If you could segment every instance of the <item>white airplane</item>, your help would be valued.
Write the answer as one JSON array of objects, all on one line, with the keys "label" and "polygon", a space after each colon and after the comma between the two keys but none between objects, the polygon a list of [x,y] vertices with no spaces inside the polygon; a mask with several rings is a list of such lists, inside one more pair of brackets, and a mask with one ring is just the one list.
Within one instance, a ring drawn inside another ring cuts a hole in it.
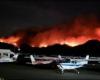
[{"label": "white airplane", "polygon": [[[12,57],[6,56],[1,57],[0,59],[0,63],[8,62],[12,62],[16,61],[16,60],[18,56],[18,54],[13,54],[13,56]],[[6,54],[7,54],[7,53],[6,52]]]},{"label": "white airplane", "polygon": [[85,55],[87,56],[83,59],[79,61],[75,60],[76,61],[72,61],[69,59],[62,60],[62,61],[58,63],[57,67],[61,70],[62,74],[64,73],[64,70],[75,70],[79,75],[79,71],[76,69],[82,67],[86,64],[88,64],[89,56],[90,55]]},{"label": "white airplane", "polygon": [[17,58],[17,54],[16,54],[10,50],[8,49],[0,49],[0,63],[9,62],[14,62]]}]

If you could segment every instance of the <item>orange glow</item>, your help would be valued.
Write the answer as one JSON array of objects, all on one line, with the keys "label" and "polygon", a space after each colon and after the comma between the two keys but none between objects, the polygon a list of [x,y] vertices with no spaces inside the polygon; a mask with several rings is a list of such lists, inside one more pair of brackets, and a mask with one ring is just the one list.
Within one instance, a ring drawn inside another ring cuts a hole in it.
[{"label": "orange glow", "polygon": [[95,31],[98,37],[100,37],[100,28],[97,28]]},{"label": "orange glow", "polygon": [[18,46],[18,43],[17,43],[20,39],[20,37],[18,36],[10,36],[12,37],[4,38],[0,38],[0,42],[3,42],[14,45],[14,46]]},{"label": "orange glow", "polygon": [[85,43],[89,40],[95,39],[100,40],[100,25],[96,18],[93,16],[87,17],[89,18],[82,16],[80,17],[78,17],[72,21],[68,24],[62,24],[51,26],[51,28],[44,30],[40,31],[36,31],[38,32],[34,35],[30,35],[26,32],[23,33],[19,32],[18,34],[7,37],[0,38],[0,42],[3,42],[15,45],[16,46],[20,46],[20,44],[22,44],[24,42],[28,44],[33,47],[45,47],[56,44],[61,44],[61,45],[65,44],[70,46],[72,47],[80,45]]},{"label": "orange glow", "polygon": [[75,20],[70,23],[72,24],[57,25],[52,27],[52,28],[42,32],[40,32],[35,36],[31,38],[30,39],[30,45],[40,47],[47,47],[49,45],[59,44],[63,45],[64,44],[68,45],[72,47],[80,45],[85,43],[89,40],[95,39],[100,40],[100,25],[94,16],[91,16],[88,18],[85,17],[85,18],[81,16],[81,17],[76,18]]}]

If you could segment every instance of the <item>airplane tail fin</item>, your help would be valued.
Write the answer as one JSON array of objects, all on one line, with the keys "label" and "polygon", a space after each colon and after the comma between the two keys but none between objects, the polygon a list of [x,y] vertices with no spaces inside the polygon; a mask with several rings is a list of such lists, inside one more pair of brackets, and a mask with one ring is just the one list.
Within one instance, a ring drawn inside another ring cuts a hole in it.
[{"label": "airplane tail fin", "polygon": [[35,57],[34,59],[33,55],[30,55],[30,58],[32,63],[35,62]]},{"label": "airplane tail fin", "polygon": [[84,64],[88,64],[89,56],[90,55],[86,55],[85,59]]},{"label": "airplane tail fin", "polygon": [[88,56],[87,54],[85,59],[88,60],[89,60],[89,54]]},{"label": "airplane tail fin", "polygon": [[61,60],[62,60],[62,59],[61,55],[58,55],[58,59]]}]

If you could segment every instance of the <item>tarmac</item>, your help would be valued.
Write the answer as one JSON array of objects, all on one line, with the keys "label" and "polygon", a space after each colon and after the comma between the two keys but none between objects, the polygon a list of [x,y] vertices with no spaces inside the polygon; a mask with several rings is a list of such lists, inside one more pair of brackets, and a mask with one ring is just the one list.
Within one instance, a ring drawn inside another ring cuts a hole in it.
[{"label": "tarmac", "polygon": [[87,66],[83,68],[78,69],[80,72],[79,76],[75,71],[67,71],[67,70],[63,73],[65,74],[61,74],[61,71],[59,69],[55,68],[46,68],[45,69],[46,65],[43,69],[43,65],[42,68],[40,65],[40,67],[29,65],[23,65],[12,63],[0,63],[0,80],[100,80],[100,64],[95,66],[90,67],[90,65]]}]

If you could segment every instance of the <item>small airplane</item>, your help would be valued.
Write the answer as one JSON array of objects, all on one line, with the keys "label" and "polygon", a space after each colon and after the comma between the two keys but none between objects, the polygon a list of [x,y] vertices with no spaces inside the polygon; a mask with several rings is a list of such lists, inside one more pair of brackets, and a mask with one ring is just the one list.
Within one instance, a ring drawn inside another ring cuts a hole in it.
[{"label": "small airplane", "polygon": [[60,54],[59,56],[58,54],[58,57],[53,57],[55,56],[51,57],[53,56],[49,57],[51,56],[47,57],[49,56],[44,56],[40,57],[42,56],[35,57],[32,55],[29,56],[29,57],[31,61],[31,63],[29,62],[26,63],[29,64],[35,65],[42,64],[49,64],[53,62],[54,61],[62,60],[63,59]]},{"label": "small airplane", "polygon": [[[11,57],[7,55],[8,56],[4,56],[0,58],[0,63],[8,62],[12,62],[16,61],[18,54],[9,54],[12,55]],[[6,54],[7,54],[7,53],[6,52]]]},{"label": "small airplane", "polygon": [[83,59],[79,61],[78,59],[78,61],[76,60],[71,61],[70,59],[65,59],[58,63],[57,66],[61,71],[63,75],[64,71],[65,70],[75,70],[79,75],[79,71],[76,69],[82,67],[86,64],[88,64],[89,56],[90,55],[85,55],[87,56]]}]

